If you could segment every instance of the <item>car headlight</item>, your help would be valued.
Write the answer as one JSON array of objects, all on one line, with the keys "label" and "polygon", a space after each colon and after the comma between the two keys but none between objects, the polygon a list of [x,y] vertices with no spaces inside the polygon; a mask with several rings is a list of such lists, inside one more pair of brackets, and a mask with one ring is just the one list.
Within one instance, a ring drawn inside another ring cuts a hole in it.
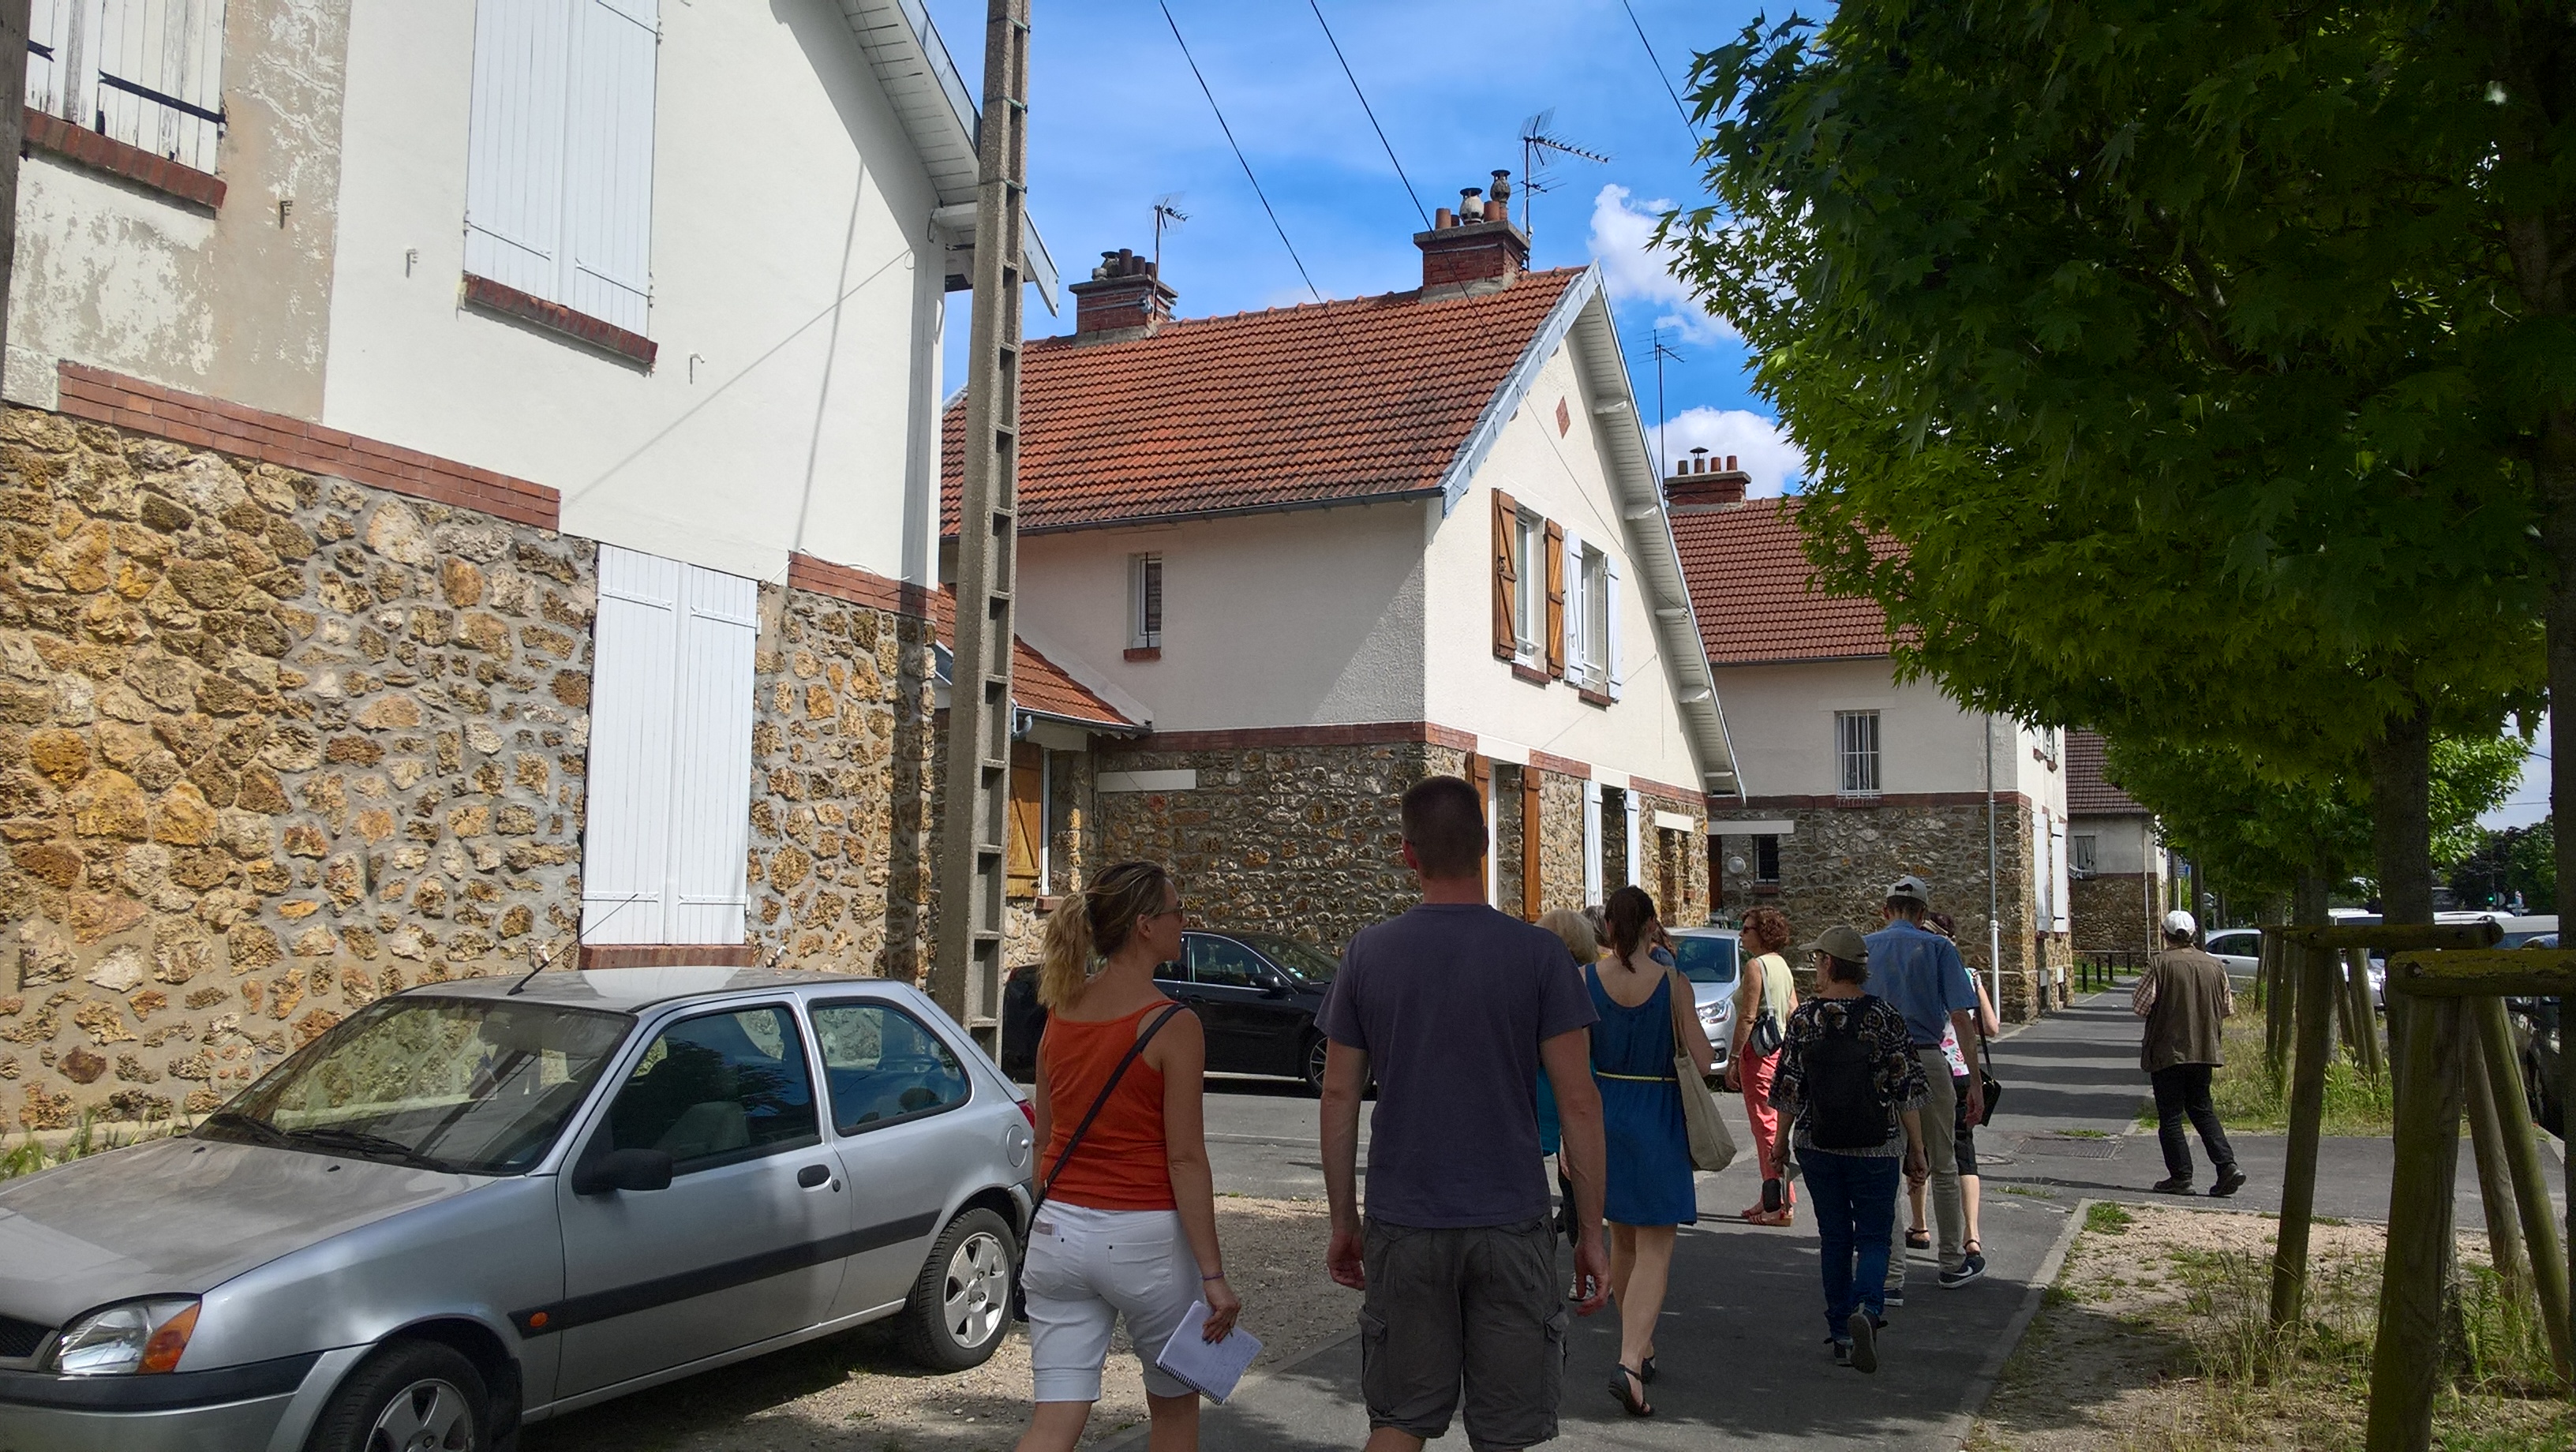
[{"label": "car headlight", "polygon": [[47,1362],[48,1370],[65,1375],[115,1375],[172,1372],[183,1354],[198,1317],[200,1303],[195,1297],[144,1299],[107,1307],[77,1318],[63,1329]]},{"label": "car headlight", "polygon": [[1725,1001],[1721,1000],[1716,1002],[1699,1006],[1697,1011],[1700,1018],[1704,1024],[1715,1024],[1723,1022],[1730,1016],[1730,1009]]}]

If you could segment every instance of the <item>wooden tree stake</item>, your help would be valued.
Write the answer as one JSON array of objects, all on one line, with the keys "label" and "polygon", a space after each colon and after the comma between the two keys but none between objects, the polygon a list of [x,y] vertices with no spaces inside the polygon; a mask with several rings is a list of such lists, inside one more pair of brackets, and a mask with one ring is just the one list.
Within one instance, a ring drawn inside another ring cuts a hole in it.
[{"label": "wooden tree stake", "polygon": [[2387,1250],[2379,1308],[2365,1446],[2368,1452],[2430,1452],[2432,1410],[2445,1372],[2441,1329],[2453,1237],[2453,1201],[2464,1091],[2461,1056],[2463,1013],[2457,1000],[2427,999],[2415,1002],[2402,1039]]},{"label": "wooden tree stake", "polygon": [[2525,1091],[2503,1000],[2488,998],[2471,1002],[2488,1091],[2497,1115],[2505,1157],[2531,1269],[2532,1283],[2561,1378],[2576,1385],[2576,1326],[2571,1326],[2568,1272],[2535,1131],[2529,1120]]},{"label": "wooden tree stake", "polygon": [[2285,941],[2282,951],[2285,982],[2295,982],[2296,1016],[2291,1072],[2287,1158],[2283,1172],[2281,1220],[2277,1238],[2270,1311],[2275,1328],[2295,1323],[2302,1317],[2326,1075],[2333,1011],[2330,988],[2333,957],[2328,952]]}]

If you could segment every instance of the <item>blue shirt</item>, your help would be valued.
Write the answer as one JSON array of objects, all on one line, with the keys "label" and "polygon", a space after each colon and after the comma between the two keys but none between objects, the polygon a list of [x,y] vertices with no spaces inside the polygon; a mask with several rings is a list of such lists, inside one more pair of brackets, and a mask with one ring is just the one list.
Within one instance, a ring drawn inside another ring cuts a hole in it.
[{"label": "blue shirt", "polygon": [[1952,1011],[1976,1012],[1978,1003],[1974,983],[1952,941],[1901,918],[1866,938],[1870,986],[1901,1012],[1915,1048],[1939,1048]]}]

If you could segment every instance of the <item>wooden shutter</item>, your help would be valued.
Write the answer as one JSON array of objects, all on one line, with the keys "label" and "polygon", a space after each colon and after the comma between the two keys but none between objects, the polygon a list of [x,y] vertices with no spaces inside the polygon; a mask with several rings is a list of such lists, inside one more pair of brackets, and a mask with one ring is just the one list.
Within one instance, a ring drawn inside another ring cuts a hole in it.
[{"label": "wooden shutter", "polygon": [[1542,877],[1541,776],[1537,767],[1524,765],[1521,769],[1522,831],[1522,915],[1526,920],[1535,921],[1543,911]]},{"label": "wooden shutter", "polygon": [[1044,765],[1040,746],[1022,741],[1012,746],[1009,779],[1006,855],[1006,896],[1033,897],[1039,894],[1039,849],[1044,830]]},{"label": "wooden shutter", "polygon": [[1565,587],[1566,651],[1566,677],[1587,688],[1596,647],[1591,637],[1589,588],[1583,570],[1583,546],[1580,534],[1568,529],[1564,535],[1561,549]]},{"label": "wooden shutter", "polygon": [[754,691],[754,656],[758,630],[756,581],[683,565],[674,726],[674,808],[670,849],[670,902],[662,942],[740,945],[744,937]]},{"label": "wooden shutter", "polygon": [[[202,172],[215,172],[222,111],[223,0],[76,0],[71,18],[52,17],[52,28],[74,43],[58,48],[49,88],[67,81],[77,108],[67,118],[83,127]],[[31,39],[44,11],[51,7],[38,0],[31,18]],[[32,84],[28,104],[37,104]]]},{"label": "wooden shutter", "polygon": [[69,91],[73,7],[80,0],[32,0],[24,104],[28,109],[59,117],[69,117],[73,99]]},{"label": "wooden shutter", "polygon": [[1496,887],[1495,818],[1491,789],[1492,761],[1481,753],[1469,752],[1465,756],[1464,769],[1465,778],[1475,790],[1480,806],[1480,818],[1486,829],[1488,838],[1487,849],[1482,858],[1483,877],[1488,901],[1492,899]]},{"label": "wooden shutter", "polygon": [[1519,576],[1519,529],[1517,504],[1510,496],[1496,489],[1492,494],[1493,565],[1492,570],[1492,648],[1497,659],[1517,659],[1517,584]]},{"label": "wooden shutter", "polygon": [[[1641,820],[1648,809],[1647,803],[1632,789],[1623,793],[1626,877],[1627,884],[1643,887],[1645,879],[1641,853],[1643,836]],[[1658,904],[1666,915],[1677,912],[1677,905],[1668,900]]]},{"label": "wooden shutter", "polygon": [[1548,674],[1561,680],[1565,675],[1566,653],[1565,601],[1566,597],[1564,533],[1559,523],[1548,521],[1544,533],[1546,552],[1545,568],[1546,600],[1544,647]]},{"label": "wooden shutter", "polygon": [[1624,670],[1622,662],[1621,581],[1616,557],[1604,556],[1604,605],[1606,669],[1606,692],[1614,701],[1623,694]]},{"label": "wooden shutter", "polygon": [[477,0],[467,166],[465,270],[543,298],[560,301],[569,64],[573,11],[565,0]]},{"label": "wooden shutter", "polygon": [[564,229],[569,254],[557,299],[577,311],[640,334],[646,330],[649,296],[658,0],[575,0],[567,104]]}]

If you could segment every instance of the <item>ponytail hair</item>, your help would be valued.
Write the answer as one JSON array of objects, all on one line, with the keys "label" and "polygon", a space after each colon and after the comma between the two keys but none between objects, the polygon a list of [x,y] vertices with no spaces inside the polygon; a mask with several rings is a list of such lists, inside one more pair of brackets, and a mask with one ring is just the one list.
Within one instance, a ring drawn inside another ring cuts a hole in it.
[{"label": "ponytail hair", "polygon": [[1630,885],[1621,887],[1609,895],[1604,910],[1609,944],[1614,954],[1624,963],[1634,954],[1643,939],[1646,925],[1657,918],[1656,907],[1650,895],[1641,887]]},{"label": "ponytail hair", "polygon": [[1172,883],[1169,873],[1157,864],[1123,861],[1100,872],[1087,887],[1069,896],[1050,916],[1042,945],[1038,990],[1040,1004],[1052,1011],[1075,1002],[1089,982],[1096,962],[1123,947],[1139,918],[1162,910],[1165,889]]}]

